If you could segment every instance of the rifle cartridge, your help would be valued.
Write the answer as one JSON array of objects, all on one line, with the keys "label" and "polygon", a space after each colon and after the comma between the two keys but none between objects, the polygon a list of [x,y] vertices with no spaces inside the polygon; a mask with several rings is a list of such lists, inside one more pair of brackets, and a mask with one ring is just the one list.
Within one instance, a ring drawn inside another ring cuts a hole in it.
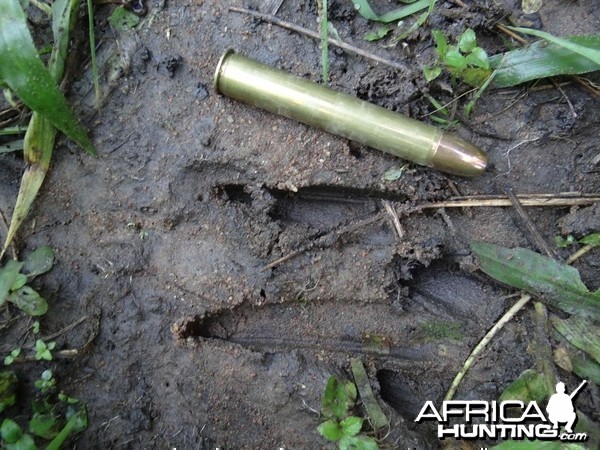
[{"label": "rifle cartridge", "polygon": [[484,173],[488,163],[488,157],[482,150],[466,140],[432,126],[351,96],[273,68],[228,49],[222,56],[216,68],[213,85],[216,92],[223,95],[324,130],[424,166],[428,166],[451,174],[463,176],[475,176]]}]

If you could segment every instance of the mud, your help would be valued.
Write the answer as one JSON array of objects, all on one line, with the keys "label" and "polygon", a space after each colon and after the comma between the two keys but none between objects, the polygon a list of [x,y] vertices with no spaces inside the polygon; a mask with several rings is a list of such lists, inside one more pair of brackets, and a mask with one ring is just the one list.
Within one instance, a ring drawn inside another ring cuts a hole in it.
[{"label": "mud", "polygon": [[[574,83],[536,91],[524,87],[485,93],[467,124],[454,130],[487,151],[496,170],[476,179],[462,179],[410,165],[399,180],[385,181],[385,172],[406,162],[215,94],[211,87],[214,68],[223,51],[229,48],[318,82],[320,53],[318,42],[227,10],[229,5],[261,6],[261,2],[207,1],[149,2],[149,13],[137,30],[116,34],[107,28],[99,29],[103,104],[99,113],[95,110],[88,72],[70,90],[76,109],[90,131],[99,155],[93,159],[61,138],[48,178],[17,244],[21,254],[48,243],[57,253],[57,265],[36,285],[50,300],[50,311],[41,321],[47,335],[85,316],[84,323],[57,338],[60,349],[84,348],[78,358],[16,366],[17,374],[31,381],[46,367],[52,367],[62,387],[88,404],[90,426],[73,445],[79,448],[326,448],[316,429],[322,391],[330,374],[350,379],[349,357],[361,357],[392,426],[381,442],[384,448],[439,448],[430,428],[414,425],[414,416],[426,400],[440,402],[468,353],[513,302],[512,291],[478,272],[468,243],[477,240],[536,249],[513,209],[483,208],[412,211],[413,206],[462,194],[500,194],[506,185],[521,193],[598,192],[598,100]],[[465,26],[473,26],[487,48],[500,51],[503,38],[492,27],[495,21],[518,10],[516,1],[504,0],[491,9],[471,7],[465,16],[452,1],[438,4],[428,27],[411,35],[407,45],[390,48],[361,39],[377,26],[355,15],[350,2],[332,1],[330,19],[344,40],[406,65],[406,71],[395,71],[337,50],[330,51],[332,87],[417,118],[434,110],[421,96],[426,90],[441,101],[453,99],[448,78],[427,86],[422,80],[421,67],[432,62],[434,52],[427,29],[438,28],[457,36]],[[536,359],[530,347],[534,332],[531,308],[521,312],[496,338],[459,387],[457,398],[493,400]],[[571,4],[548,0],[534,18],[549,32],[562,35],[596,33],[600,24],[600,8],[594,1]],[[568,232],[580,237],[598,227],[598,207],[527,209],[546,240]],[[9,153],[0,163],[1,209],[10,212],[18,187],[23,161]],[[316,29],[316,2],[283,2],[278,17]],[[598,253],[590,252],[577,265],[589,288],[600,286]],[[598,422],[597,387],[578,406]],[[398,213],[405,235],[400,238],[382,203],[389,200]],[[20,318],[3,335],[3,346],[10,347],[27,320]],[[570,389],[577,385],[576,377],[560,371]],[[265,270],[265,266],[296,251],[297,255]],[[7,324],[16,311],[3,312]],[[389,2],[372,2],[382,11]]]}]

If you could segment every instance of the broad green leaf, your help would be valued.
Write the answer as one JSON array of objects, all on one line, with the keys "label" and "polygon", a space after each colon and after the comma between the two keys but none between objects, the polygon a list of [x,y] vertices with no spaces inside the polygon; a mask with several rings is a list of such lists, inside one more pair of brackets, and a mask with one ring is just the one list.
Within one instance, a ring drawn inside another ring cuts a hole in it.
[{"label": "broad green leaf", "polygon": [[[575,373],[578,376],[583,379],[589,380],[597,384],[600,384],[600,364],[597,363],[584,352],[575,348],[568,344],[559,347],[554,353],[554,358],[557,365],[567,371]],[[557,336],[560,336],[557,331]]]},{"label": "broad green leaf", "polygon": [[338,422],[333,420],[327,420],[319,425],[317,429],[320,434],[327,439],[331,441],[338,441],[342,436],[342,431]]},{"label": "broad green leaf", "polygon": [[354,436],[358,434],[362,429],[363,419],[355,416],[351,416],[343,420],[340,424],[343,436]]},{"label": "broad green leaf", "polygon": [[26,24],[26,18],[18,0],[3,0],[0,4],[0,60],[10,61],[10,64],[0,64],[0,84],[6,84],[32,110],[40,113],[59,129],[90,153],[95,152],[91,142],[71,111],[66,100],[58,88],[52,76],[44,66],[37,52]]},{"label": "broad green leaf", "polygon": [[30,316],[40,316],[46,314],[48,307],[46,300],[39,295],[35,290],[28,286],[24,286],[20,289],[10,294],[6,300],[10,302]]},{"label": "broad green leaf", "polygon": [[561,319],[557,317],[552,317],[551,321],[556,330],[568,341],[574,346],[590,355],[596,362],[600,363],[600,327],[594,323],[593,319],[584,318],[576,316],[573,316],[567,319]]},{"label": "broad green leaf", "polygon": [[511,400],[519,400],[525,403],[532,401],[541,402],[547,398],[553,393],[548,393],[543,375],[535,370],[531,369],[527,369],[514,381],[508,385],[498,400],[501,402]]},{"label": "broad green leaf", "polygon": [[365,436],[343,436],[339,443],[339,450],[380,450],[375,440],[369,437]]},{"label": "broad green leaf", "polygon": [[5,442],[9,444],[14,444],[22,437],[23,433],[20,427],[17,423],[10,419],[5,419],[0,427],[0,435]]},{"label": "broad green leaf", "polygon": [[400,179],[406,169],[406,165],[401,167],[393,167],[385,172],[383,175],[383,179],[386,181],[394,181]]},{"label": "broad green leaf", "polygon": [[352,372],[358,392],[359,392],[362,403],[366,411],[367,417],[372,427],[376,431],[389,425],[389,421],[376,399],[371,387],[366,371],[360,359],[352,358],[350,362]]},{"label": "broad green leaf", "polygon": [[23,263],[13,260],[9,260],[5,266],[0,269],[0,305],[4,302],[8,295],[12,286],[13,286],[18,275],[23,265]]},{"label": "broad green leaf", "polygon": [[441,67],[435,67],[431,68],[427,67],[424,67],[423,70],[424,76],[427,82],[429,82],[435,79],[440,75],[442,70]]},{"label": "broad green leaf", "polygon": [[16,375],[11,371],[2,371],[0,374],[0,413],[5,409],[15,404],[16,402],[16,394],[18,381]]},{"label": "broad green leaf", "polygon": [[122,6],[118,6],[109,17],[108,20],[111,26],[117,31],[127,31],[133,28],[140,23],[140,17],[132,12],[126,9]]},{"label": "broad green leaf", "polygon": [[459,75],[465,83],[471,86],[476,87],[481,87],[489,78],[492,71],[478,67],[468,67],[461,71]]},{"label": "broad green leaf", "polygon": [[30,433],[36,436],[46,439],[51,439],[55,437],[60,430],[60,425],[55,416],[51,414],[34,413],[29,423],[28,429]]},{"label": "broad green leaf", "polygon": [[19,273],[16,278],[10,290],[15,291],[19,289],[25,285],[27,281],[27,276],[21,273]]},{"label": "broad green leaf", "polygon": [[474,253],[479,257],[481,268],[485,273],[499,281],[524,290],[533,295],[542,297],[548,304],[572,314],[590,317],[600,317],[600,291],[590,292],[581,280],[578,271],[574,268],[557,262],[552,259],[523,248],[509,249],[491,244],[479,242],[472,242],[471,247]]},{"label": "broad green leaf", "polygon": [[[544,41],[538,41],[524,48],[514,50],[501,54],[489,57],[490,67],[498,69],[494,81],[494,87],[508,87],[536,79],[560,75],[575,75],[600,70],[600,64],[579,54],[561,45]],[[562,39],[580,47],[595,49],[600,49],[600,35],[592,35],[590,36],[575,36]]]},{"label": "broad green leaf", "polygon": [[328,381],[322,400],[322,413],[324,417],[340,420],[346,417],[348,411],[354,404],[356,397],[356,389],[353,383],[345,383],[338,381],[335,377],[331,376]]},{"label": "broad green leaf", "polygon": [[519,27],[509,27],[508,28],[514,31],[542,38],[555,44],[571,50],[571,51],[591,60],[598,65],[600,65],[600,47],[587,45],[571,41],[573,40],[560,38],[539,30]]},{"label": "broad green leaf", "polygon": [[579,242],[586,245],[596,246],[600,246],[600,233],[593,233],[581,239]]},{"label": "broad green leaf", "polygon": [[475,47],[466,57],[467,63],[474,66],[485,69],[489,69],[490,67],[487,53],[481,47]]},{"label": "broad green leaf", "polygon": [[446,37],[441,30],[433,30],[432,32],[432,36],[436,45],[436,49],[439,56],[442,57],[445,55],[448,49],[448,45]]},{"label": "broad green leaf", "polygon": [[476,36],[474,30],[467,28],[461,35],[459,39],[459,47],[460,51],[466,54],[471,52],[476,46]]},{"label": "broad green leaf", "polygon": [[369,3],[368,0],[352,0],[355,10],[363,17],[369,20],[377,21],[385,23],[393,22],[404,18],[424,9],[429,7],[430,0],[419,0],[409,5],[389,12],[381,15],[374,12]]},{"label": "broad green leaf", "polygon": [[37,447],[32,436],[28,434],[23,434],[20,439],[16,442],[12,444],[6,445],[6,450],[37,450]]},{"label": "broad green leaf", "polygon": [[41,246],[29,255],[25,260],[22,270],[30,279],[49,271],[52,267],[54,263],[54,251],[48,246]]},{"label": "broad green leaf", "polygon": [[365,35],[364,39],[368,41],[376,41],[381,39],[388,35],[389,33],[392,29],[392,27],[380,27],[375,32],[371,32],[366,35]]},{"label": "broad green leaf", "polygon": [[462,55],[458,49],[454,48],[450,48],[446,53],[443,58],[444,63],[449,67],[461,70],[467,68],[467,63],[466,58]]}]

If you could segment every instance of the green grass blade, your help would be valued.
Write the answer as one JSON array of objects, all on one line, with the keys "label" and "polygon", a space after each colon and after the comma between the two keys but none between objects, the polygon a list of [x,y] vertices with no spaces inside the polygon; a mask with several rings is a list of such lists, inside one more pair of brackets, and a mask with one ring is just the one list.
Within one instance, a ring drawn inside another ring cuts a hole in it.
[{"label": "green grass blade", "polygon": [[480,260],[481,270],[497,280],[528,292],[544,299],[548,304],[572,314],[587,317],[600,317],[600,291],[590,292],[580,279],[579,272],[574,268],[557,262],[552,259],[523,248],[509,249],[494,245],[480,242],[473,242],[470,247]]},{"label": "green grass blade", "polygon": [[[520,84],[531,80],[553,76],[564,75],[575,75],[600,70],[600,65],[588,58],[561,45],[544,41],[538,41],[527,47],[514,50],[490,57],[489,61],[491,67],[497,70],[493,83],[495,87],[503,88]],[[581,47],[600,48],[600,34],[591,36],[573,36],[561,40],[568,41]]]},{"label": "green grass blade", "polygon": [[352,358],[351,361],[351,368],[360,397],[367,412],[367,416],[371,425],[375,431],[389,426],[389,420],[378,403],[372,389],[365,369],[360,359]]},{"label": "green grass blade", "polygon": [[9,228],[3,248],[0,254],[0,258],[3,256],[26,217],[33,203],[42,184],[49,166],[56,135],[56,128],[39,114],[34,112],[24,139],[24,153],[25,159],[28,165],[23,175],[17,199]]},{"label": "green grass blade", "polygon": [[89,39],[91,60],[93,77],[94,89],[95,94],[96,108],[99,109],[100,101],[100,92],[99,81],[98,66],[96,60],[96,52],[95,37],[94,28],[93,5],[93,0],[87,0],[88,18]]},{"label": "green grass blade", "polygon": [[39,57],[26,24],[26,18],[18,0],[2,0],[0,4],[0,60],[11,62],[0,64],[0,84],[6,84],[31,109],[44,116],[54,125],[90,153],[95,152],[92,144],[84,130],[77,122],[66,100],[58,88],[55,81],[43,64]]},{"label": "green grass blade", "polygon": [[585,43],[577,43],[567,39],[560,38],[539,30],[517,27],[509,27],[508,28],[515,31],[545,39],[555,44],[566,48],[587,58],[600,65],[600,49],[596,43],[592,42],[588,43],[591,45],[585,45]]},{"label": "green grass blade", "polygon": [[409,5],[389,12],[381,15],[374,12],[369,3],[368,0],[353,0],[354,7],[361,16],[369,20],[377,21],[387,23],[402,19],[424,9],[428,8],[430,4],[430,0],[419,0]]},{"label": "green grass blade", "polygon": [[56,0],[52,6],[52,27],[54,42],[52,53],[48,66],[48,70],[54,79],[56,83],[59,83],[64,72],[64,67],[68,52],[69,37],[73,27],[80,0]]},{"label": "green grass blade", "polygon": [[327,0],[321,0],[321,43],[322,53],[321,57],[322,67],[322,81],[325,86],[327,86],[329,79],[329,72],[328,49],[328,4]]},{"label": "green grass blade", "polygon": [[396,42],[404,39],[408,36],[415,31],[426,22],[434,7],[437,0],[429,0],[428,10],[420,15],[418,19],[413,23],[409,29],[396,38]]}]

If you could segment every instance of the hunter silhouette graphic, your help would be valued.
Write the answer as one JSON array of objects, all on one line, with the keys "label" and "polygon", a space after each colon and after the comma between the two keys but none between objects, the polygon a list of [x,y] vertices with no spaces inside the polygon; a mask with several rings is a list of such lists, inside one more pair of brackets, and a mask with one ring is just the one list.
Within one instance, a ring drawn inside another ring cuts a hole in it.
[{"label": "hunter silhouette graphic", "polygon": [[558,428],[560,423],[567,423],[564,430],[568,433],[573,433],[572,427],[577,419],[573,405],[572,400],[586,383],[588,381],[584,380],[577,388],[576,390],[569,395],[565,393],[565,384],[559,381],[556,385],[556,393],[550,397],[546,410],[555,430]]}]

